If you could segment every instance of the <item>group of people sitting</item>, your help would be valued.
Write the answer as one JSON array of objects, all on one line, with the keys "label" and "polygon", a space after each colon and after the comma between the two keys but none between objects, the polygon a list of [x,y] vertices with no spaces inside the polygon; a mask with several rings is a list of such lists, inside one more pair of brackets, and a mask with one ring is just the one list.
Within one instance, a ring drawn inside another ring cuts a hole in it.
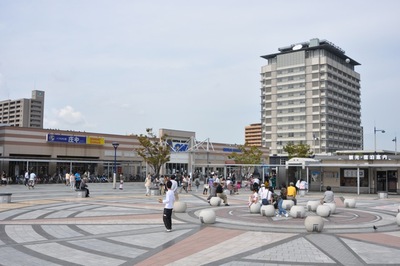
[{"label": "group of people sitting", "polygon": [[[295,206],[297,203],[297,193],[298,189],[308,189],[307,185],[304,180],[300,179],[295,186],[293,182],[290,182],[288,188],[284,182],[280,188],[280,193],[276,194],[272,186],[267,186],[262,183],[260,187],[257,183],[253,183],[252,192],[249,197],[248,203],[249,209],[252,204],[260,203],[263,205],[274,205],[274,208],[277,209],[276,216],[280,217],[283,215],[288,218],[288,213],[285,208],[282,207],[283,200],[292,200]],[[322,199],[320,200],[321,204],[326,203],[334,202],[334,196],[330,186],[327,186],[326,191]]]},{"label": "group of people sitting", "polygon": [[273,187],[268,185],[268,183],[259,185],[259,182],[255,182],[252,187],[252,191],[249,197],[248,203],[249,209],[252,204],[259,203],[259,202],[263,205],[274,205],[275,209],[277,209],[276,216],[279,217],[284,216],[288,217],[288,213],[285,208],[282,207],[283,200],[292,200],[295,206],[297,203],[297,193],[298,189],[306,189],[307,185],[305,181],[301,179],[297,182],[295,187],[294,182],[290,182],[288,188],[285,183],[282,183],[280,187],[280,193],[276,194]]}]

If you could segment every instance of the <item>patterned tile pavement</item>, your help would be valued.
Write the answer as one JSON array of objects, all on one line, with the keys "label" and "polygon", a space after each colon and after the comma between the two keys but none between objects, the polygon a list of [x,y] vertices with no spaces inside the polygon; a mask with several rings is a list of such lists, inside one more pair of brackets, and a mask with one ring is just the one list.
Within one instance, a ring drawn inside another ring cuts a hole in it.
[{"label": "patterned tile pavement", "polygon": [[[124,190],[112,190],[112,184],[102,183],[89,184],[92,193],[90,198],[77,198],[75,191],[61,184],[37,185],[33,191],[21,185],[0,186],[0,193],[13,193],[11,203],[0,203],[0,265],[95,265],[255,265],[400,265],[400,227],[395,220],[400,207],[400,195],[391,195],[386,199],[378,199],[378,195],[336,194],[337,212],[324,220],[324,228],[322,232],[307,232],[304,225],[304,218],[268,217],[250,213],[246,202],[250,192],[243,190],[237,195],[228,196],[230,206],[212,207],[206,202],[206,197],[200,191],[180,194],[180,200],[187,204],[186,212],[173,214],[173,232],[166,232],[162,220],[163,205],[157,202],[158,196],[145,196],[143,183],[125,183]],[[202,224],[198,216],[202,209],[213,209],[217,216],[215,224]],[[306,206],[308,200],[316,200],[323,194],[314,192],[298,199],[298,206]],[[344,208],[343,198],[355,198],[357,203],[356,208]],[[316,215],[312,211],[306,215]],[[378,230],[372,229],[374,224]]]}]

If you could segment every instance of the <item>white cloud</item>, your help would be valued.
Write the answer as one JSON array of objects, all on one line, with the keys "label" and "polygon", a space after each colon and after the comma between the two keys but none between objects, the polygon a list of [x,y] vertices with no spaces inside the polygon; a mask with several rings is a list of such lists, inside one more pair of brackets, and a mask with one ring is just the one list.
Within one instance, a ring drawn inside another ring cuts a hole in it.
[{"label": "white cloud", "polygon": [[77,111],[71,106],[68,105],[60,109],[53,109],[51,114],[46,115],[45,125],[49,128],[66,129],[86,130],[86,129],[91,127],[88,125],[84,116],[80,111]]}]

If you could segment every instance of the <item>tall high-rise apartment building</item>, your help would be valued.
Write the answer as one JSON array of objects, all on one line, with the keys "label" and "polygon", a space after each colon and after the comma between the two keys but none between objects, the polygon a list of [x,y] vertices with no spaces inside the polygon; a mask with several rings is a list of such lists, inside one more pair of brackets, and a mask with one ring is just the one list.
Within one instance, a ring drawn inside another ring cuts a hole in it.
[{"label": "tall high-rise apartment building", "polygon": [[28,99],[26,98],[14,100],[4,100],[0,101],[0,124],[5,124],[18,127],[26,127],[43,128],[44,112],[44,103],[45,91],[33,90],[32,93],[32,98]]},{"label": "tall high-rise apartment building", "polygon": [[297,144],[301,142],[310,146],[311,150],[318,154],[330,153],[339,150],[358,150],[363,148],[363,134],[361,124],[361,106],[360,75],[355,71],[355,67],[360,64],[345,54],[343,50],[327,40],[311,39],[311,41],[280,48],[278,53],[261,56],[269,62],[261,70],[261,107],[262,141],[263,147],[270,147],[270,154],[284,155],[283,147],[290,142]]}]

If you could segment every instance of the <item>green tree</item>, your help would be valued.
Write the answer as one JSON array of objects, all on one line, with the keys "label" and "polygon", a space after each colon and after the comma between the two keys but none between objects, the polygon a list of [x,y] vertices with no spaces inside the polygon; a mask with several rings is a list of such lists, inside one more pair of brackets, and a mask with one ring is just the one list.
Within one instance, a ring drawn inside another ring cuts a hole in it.
[{"label": "green tree", "polygon": [[148,136],[140,134],[138,137],[141,147],[135,149],[139,156],[143,158],[146,163],[153,168],[155,176],[158,177],[161,169],[164,164],[170,161],[170,147],[164,144],[165,142],[165,137],[158,139],[154,135],[150,134]]},{"label": "green tree", "polygon": [[310,150],[310,146],[301,142],[298,144],[294,144],[293,142],[289,142],[286,146],[283,147],[283,150],[288,153],[288,159],[296,157],[303,158],[308,158],[313,156],[313,151]]},{"label": "green tree", "polygon": [[263,153],[255,146],[250,146],[246,143],[243,145],[238,145],[237,148],[241,151],[239,152],[232,152],[228,157],[229,159],[233,159],[237,164],[245,164],[249,165],[248,167],[247,168],[247,174],[250,174],[251,169],[255,167],[250,165],[252,165],[262,164],[261,163]]},{"label": "green tree", "polygon": [[233,159],[236,163],[241,164],[260,164],[261,162],[262,156],[262,152],[255,146],[250,146],[246,143],[243,145],[239,145],[236,147],[240,150],[240,154],[239,152],[232,152],[228,157],[229,159]]}]

